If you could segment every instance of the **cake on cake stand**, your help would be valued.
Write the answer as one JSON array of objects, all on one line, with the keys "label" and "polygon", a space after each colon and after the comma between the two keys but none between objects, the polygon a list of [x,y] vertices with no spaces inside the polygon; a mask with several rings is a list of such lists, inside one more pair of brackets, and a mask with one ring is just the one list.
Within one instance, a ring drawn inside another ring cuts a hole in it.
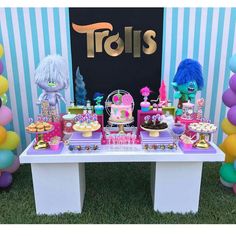
[{"label": "cake on cake stand", "polygon": [[105,103],[105,107],[106,111],[109,116],[108,124],[111,125],[117,125],[118,127],[118,131],[121,135],[125,133],[125,125],[128,125],[134,122],[134,117],[133,119],[132,113],[134,109],[134,102],[133,98],[130,94],[130,93],[124,90],[118,89],[120,90],[116,90],[109,94],[107,98]]}]

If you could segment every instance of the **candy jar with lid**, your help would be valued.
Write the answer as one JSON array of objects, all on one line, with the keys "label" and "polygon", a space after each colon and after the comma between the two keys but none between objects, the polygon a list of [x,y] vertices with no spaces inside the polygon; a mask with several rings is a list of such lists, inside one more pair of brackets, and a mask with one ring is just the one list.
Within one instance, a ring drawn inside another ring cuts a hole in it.
[{"label": "candy jar with lid", "polygon": [[69,113],[67,114],[62,117],[63,119],[63,133],[65,134],[69,134],[73,133],[73,126],[75,122],[74,121],[74,120],[76,116],[75,114],[71,114]]},{"label": "candy jar with lid", "polygon": [[195,117],[193,117],[194,113],[194,104],[189,102],[189,100],[187,103],[183,103],[183,109],[182,107],[183,113],[181,117],[184,119],[191,120]]}]

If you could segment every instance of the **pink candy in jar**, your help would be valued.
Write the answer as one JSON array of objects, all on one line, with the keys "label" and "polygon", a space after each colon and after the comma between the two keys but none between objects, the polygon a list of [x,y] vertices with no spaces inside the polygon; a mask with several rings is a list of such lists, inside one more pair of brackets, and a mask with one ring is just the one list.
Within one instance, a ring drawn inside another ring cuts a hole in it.
[{"label": "pink candy in jar", "polygon": [[63,119],[63,133],[66,134],[70,134],[74,131],[73,128],[74,122],[75,124],[74,120],[76,116],[75,114],[71,114],[69,113],[67,114],[62,117]]}]

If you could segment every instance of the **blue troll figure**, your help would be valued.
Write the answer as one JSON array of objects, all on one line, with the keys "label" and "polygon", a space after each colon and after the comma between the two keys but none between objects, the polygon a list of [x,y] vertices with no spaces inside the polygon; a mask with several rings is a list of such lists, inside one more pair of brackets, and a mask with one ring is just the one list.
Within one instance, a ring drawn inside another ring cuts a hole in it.
[{"label": "blue troll figure", "polygon": [[178,116],[182,115],[182,104],[189,101],[192,103],[196,102],[195,101],[196,92],[202,89],[204,84],[201,65],[197,61],[190,59],[184,59],[179,65],[176,73],[173,80],[172,84],[176,92],[174,93],[174,97],[175,99],[179,99],[178,106],[176,111],[176,115]]},{"label": "blue troll figure", "polygon": [[96,92],[93,97],[93,99],[96,103],[96,104],[94,108],[95,108],[95,113],[98,115],[102,115],[103,113],[104,107],[105,106],[101,105],[101,103],[103,99],[104,95],[99,92]]},{"label": "blue troll figure", "polygon": [[93,97],[93,99],[96,103],[96,105],[101,105],[101,103],[103,99],[104,95],[99,92],[96,92]]}]

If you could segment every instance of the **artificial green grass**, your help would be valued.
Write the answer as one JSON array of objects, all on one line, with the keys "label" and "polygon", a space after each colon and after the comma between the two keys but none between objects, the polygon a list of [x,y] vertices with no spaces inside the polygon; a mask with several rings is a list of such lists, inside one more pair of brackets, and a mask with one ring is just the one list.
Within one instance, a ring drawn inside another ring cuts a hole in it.
[{"label": "artificial green grass", "polygon": [[36,223],[72,224],[70,223],[81,224],[93,223],[102,224],[104,223],[109,224],[137,224],[151,224],[180,223],[184,224],[207,223],[236,223],[236,196],[233,194],[232,189],[228,189],[222,186],[219,181],[219,172],[220,164],[211,164],[213,163],[204,164],[199,212],[196,214],[188,214],[184,215],[178,214],[161,214],[153,211],[152,201],[150,191],[150,163],[104,163],[102,164],[86,164],[86,192],[83,211],[82,214],[64,214],[56,216],[37,216],[35,212],[34,199],[30,166],[26,165],[22,166],[19,171],[14,174],[14,181],[12,186],[8,190],[0,191],[0,223],[8,223],[12,224],[17,223],[27,223],[29,224]]}]

